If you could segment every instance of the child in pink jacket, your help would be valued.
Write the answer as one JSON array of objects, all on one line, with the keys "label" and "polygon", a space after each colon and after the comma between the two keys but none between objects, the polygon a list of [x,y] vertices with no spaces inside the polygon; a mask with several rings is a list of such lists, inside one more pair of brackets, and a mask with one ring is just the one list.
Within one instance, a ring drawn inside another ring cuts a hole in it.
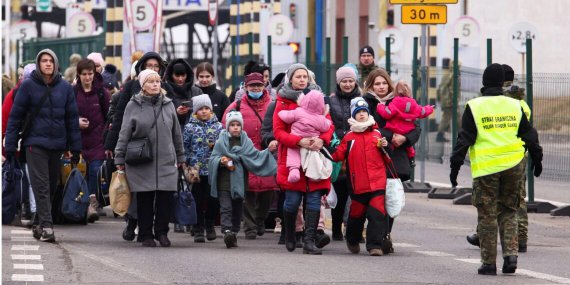
[{"label": "child in pink jacket", "polygon": [[[331,121],[325,117],[325,110],[324,95],[319,91],[313,90],[308,93],[299,97],[298,102],[300,106],[293,110],[284,110],[279,112],[278,115],[284,122],[291,125],[291,134],[299,136],[303,138],[308,138],[319,137],[324,132],[330,130]],[[292,183],[299,181],[300,177],[301,157],[299,148],[287,148],[287,160],[286,165],[289,171],[288,181]]]},{"label": "child in pink jacket", "polygon": [[[401,80],[395,85],[394,90],[396,94],[390,103],[386,105],[378,104],[377,109],[378,114],[387,121],[385,127],[386,129],[399,134],[404,135],[415,129],[415,121],[418,119],[425,118],[432,114],[434,110],[432,105],[421,106],[412,98],[409,85],[403,80]],[[412,163],[415,156],[415,151],[412,145],[407,150],[408,157]]]}]

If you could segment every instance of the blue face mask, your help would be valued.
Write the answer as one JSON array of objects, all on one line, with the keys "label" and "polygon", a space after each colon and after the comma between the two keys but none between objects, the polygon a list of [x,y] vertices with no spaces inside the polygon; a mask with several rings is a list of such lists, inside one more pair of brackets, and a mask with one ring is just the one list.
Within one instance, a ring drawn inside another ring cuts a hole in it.
[{"label": "blue face mask", "polygon": [[253,99],[258,99],[263,96],[263,91],[259,92],[256,92],[248,91],[248,96],[252,98]]}]

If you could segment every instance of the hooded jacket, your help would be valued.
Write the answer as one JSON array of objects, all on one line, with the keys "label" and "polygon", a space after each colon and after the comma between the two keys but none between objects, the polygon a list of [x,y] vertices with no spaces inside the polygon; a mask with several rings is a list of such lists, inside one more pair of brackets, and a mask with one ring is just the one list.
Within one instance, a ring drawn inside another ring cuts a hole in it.
[{"label": "hooded jacket", "polygon": [[[180,106],[182,102],[187,101],[192,101],[191,98],[195,96],[203,94],[202,90],[196,86],[194,86],[194,72],[190,64],[184,59],[174,59],[167,67],[164,76],[164,81],[168,83],[172,87],[173,91],[172,99],[176,109]],[[173,68],[176,63],[181,63],[185,67],[187,76],[185,83],[181,86],[177,85],[174,80],[173,75]],[[178,115],[179,122],[183,128],[184,125],[188,120],[188,116],[192,116],[192,111],[190,111],[184,115]]]},{"label": "hooded jacket", "polygon": [[[275,139],[279,142],[278,147],[278,159],[277,182],[281,189],[288,190],[305,192],[322,191],[322,190],[329,191],[331,183],[330,179],[326,179],[315,182],[307,179],[301,170],[301,177],[299,181],[295,183],[288,182],[289,171],[286,165],[287,157],[287,148],[298,148],[298,144],[302,137],[291,134],[291,125],[284,122],[278,115],[281,110],[295,110],[298,106],[296,102],[299,95],[304,92],[301,90],[293,90],[290,83],[286,83],[280,90],[278,94],[273,115],[273,129]],[[330,129],[318,137],[324,141],[324,145],[328,145],[331,141],[335,126],[331,125]],[[317,85],[309,85],[309,89],[313,89],[321,90]],[[326,115],[327,119],[330,119],[330,115]]]},{"label": "hooded jacket", "polygon": [[[74,93],[70,84],[64,80],[58,71],[59,67],[58,59],[54,52],[48,49],[44,49],[37,54],[36,61],[37,69],[33,71],[30,78],[23,81],[19,89],[10,113],[6,133],[5,152],[15,152],[18,147],[19,133],[28,113],[33,111],[40,102],[43,95],[49,90],[50,94],[40,109],[38,113],[32,120],[30,133],[22,142],[22,146],[37,146],[49,150],[64,151],[68,150],[75,151],[81,151],[81,136],[79,127],[77,106]],[[40,57],[44,54],[49,54],[54,60],[53,74],[49,83],[46,83],[40,69]]]},{"label": "hooded jacket", "polygon": [[95,71],[91,91],[85,92],[79,79],[74,87],[79,116],[88,119],[89,123],[89,128],[81,130],[82,144],[82,153],[84,158],[89,162],[93,160],[101,160],[105,159],[103,135],[106,121],[105,118],[108,112],[110,103],[110,96],[108,92],[104,87],[103,76]]},{"label": "hooded jacket", "polygon": [[[264,124],[267,117],[266,115],[268,108],[272,102],[270,96],[265,89],[263,96],[258,100],[254,100],[247,96],[244,96],[241,100],[240,107],[240,111],[243,117],[244,124],[242,129],[252,141],[256,149],[261,151],[265,149],[267,145],[263,143],[262,136],[262,124]],[[278,190],[279,188],[274,177],[263,177],[257,176],[250,172],[248,179],[249,183],[248,187],[248,191],[258,192],[272,190]],[[237,102],[232,102],[226,109],[226,111],[223,116],[222,125],[225,125],[226,121],[225,120],[227,112],[233,109],[236,109]],[[255,112],[264,120],[263,122],[258,118]]]},{"label": "hooded jacket", "polygon": [[332,120],[335,127],[335,132],[339,140],[342,140],[345,134],[350,131],[350,126],[348,123],[348,119],[351,118],[350,101],[354,98],[361,96],[358,86],[355,87],[350,94],[346,94],[340,90],[340,87],[337,83],[337,89],[334,95],[330,95],[330,111]]},{"label": "hooded jacket", "polygon": [[184,126],[183,138],[186,160],[187,165],[193,167],[198,167],[200,176],[206,176],[209,174],[208,169],[208,161],[211,155],[214,145],[218,138],[220,133],[223,129],[222,124],[218,121],[216,116],[212,114],[211,118],[206,121],[201,121],[195,116],[191,116],[188,123]]},{"label": "hooded jacket", "polygon": [[[178,171],[176,164],[184,162],[184,152],[181,132],[172,100],[161,94],[156,97],[146,96],[141,93],[132,97],[126,109],[118,143],[115,152],[115,163],[125,165],[126,174],[131,192],[145,192],[158,190],[167,191],[177,191]],[[153,161],[149,163],[138,165],[125,164],[125,156],[128,141],[133,138],[141,138],[146,136],[150,139],[153,156]],[[151,128],[156,118],[156,125]]]},{"label": "hooded jacket", "polygon": [[[140,92],[142,88],[138,80],[131,80],[123,85],[120,91],[112,122],[105,141],[105,150],[114,150],[116,146],[122,124],[124,113],[127,105],[130,101],[132,97]],[[145,65],[147,60],[153,58],[159,62],[160,68],[159,73],[162,77],[166,68],[163,60],[158,53],[152,52],[146,52],[139,60],[135,66],[137,76]],[[173,98],[173,90],[169,83],[163,82],[161,84],[162,89],[166,90],[165,96],[171,99]]]}]

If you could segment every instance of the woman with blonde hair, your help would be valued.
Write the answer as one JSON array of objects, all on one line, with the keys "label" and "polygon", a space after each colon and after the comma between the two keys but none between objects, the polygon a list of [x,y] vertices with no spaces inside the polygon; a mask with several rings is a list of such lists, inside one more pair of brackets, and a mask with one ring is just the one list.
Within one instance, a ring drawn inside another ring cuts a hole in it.
[{"label": "woman with blonde hair", "polygon": [[[167,247],[171,244],[167,236],[172,205],[173,193],[177,190],[178,174],[178,168],[183,166],[185,160],[181,129],[172,100],[165,96],[166,92],[161,86],[161,79],[158,73],[151,69],[145,69],[139,73],[138,79],[142,88],[140,92],[132,97],[126,107],[117,145],[115,149],[115,163],[119,170],[125,170],[131,192],[136,194],[139,231],[139,239],[145,247],[156,247],[154,239],[158,240],[161,246]],[[127,146],[131,140],[146,137],[150,141],[152,161],[144,163],[131,163],[126,160]]]}]

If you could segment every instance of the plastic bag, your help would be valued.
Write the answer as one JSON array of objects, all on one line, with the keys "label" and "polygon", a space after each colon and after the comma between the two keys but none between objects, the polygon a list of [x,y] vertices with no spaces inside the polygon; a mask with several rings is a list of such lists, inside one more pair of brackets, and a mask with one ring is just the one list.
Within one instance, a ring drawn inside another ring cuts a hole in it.
[{"label": "plastic bag", "polygon": [[337,194],[336,193],[332,184],[331,185],[331,189],[326,198],[326,201],[329,206],[329,207],[334,209],[336,207],[338,200]]},{"label": "plastic bag", "polygon": [[399,178],[388,178],[387,181],[386,189],[385,204],[387,212],[390,217],[394,218],[399,215],[405,204],[405,197],[403,185]]},{"label": "plastic bag", "polygon": [[113,211],[120,216],[124,216],[128,211],[131,201],[131,194],[126,176],[124,171],[116,170],[118,171],[113,172],[111,183],[109,190],[110,205]]}]

